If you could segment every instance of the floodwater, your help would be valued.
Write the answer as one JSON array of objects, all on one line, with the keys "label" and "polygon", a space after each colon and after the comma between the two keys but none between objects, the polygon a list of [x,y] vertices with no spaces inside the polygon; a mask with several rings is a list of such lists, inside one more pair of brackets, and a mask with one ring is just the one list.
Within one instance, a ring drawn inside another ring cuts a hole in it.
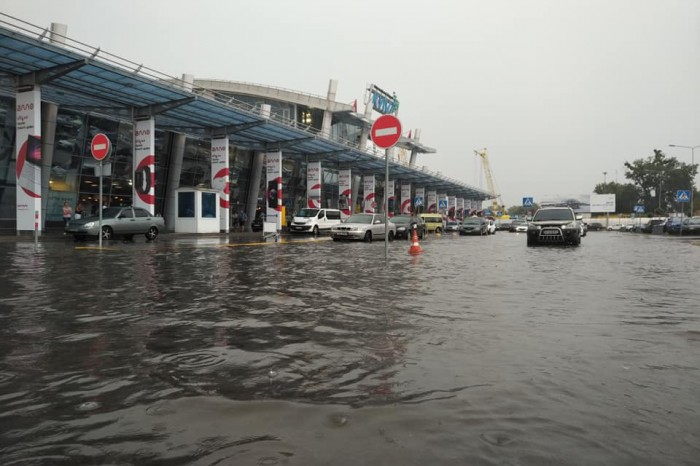
[{"label": "floodwater", "polygon": [[700,247],[687,240],[625,233],[590,232],[580,247],[526,247],[523,234],[501,232],[491,237],[434,236],[421,243],[424,254],[410,257],[407,242],[392,242],[385,261],[383,243],[336,243],[324,240],[256,245],[228,244],[228,238],[177,239],[163,236],[153,243],[115,241],[98,250],[95,244],[75,244],[71,241],[0,242],[0,464],[7,465],[276,465],[698,465],[700,454]]}]

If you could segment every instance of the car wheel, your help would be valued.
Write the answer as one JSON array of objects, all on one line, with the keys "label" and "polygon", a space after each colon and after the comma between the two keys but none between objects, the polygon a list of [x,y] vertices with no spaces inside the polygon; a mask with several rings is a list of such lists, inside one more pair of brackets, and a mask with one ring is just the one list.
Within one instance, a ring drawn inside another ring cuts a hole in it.
[{"label": "car wheel", "polygon": [[369,231],[367,231],[364,236],[364,241],[369,243],[370,242],[372,241],[372,233]]},{"label": "car wheel", "polygon": [[436,234],[440,234],[442,233],[442,229],[438,227],[439,228],[436,228],[435,232]]},{"label": "car wheel", "polygon": [[318,236],[319,235],[319,231],[318,226],[315,225],[312,232],[314,236]]},{"label": "car wheel", "polygon": [[527,240],[527,246],[534,246],[536,243],[536,241],[530,237],[528,235]]},{"label": "car wheel", "polygon": [[146,239],[150,241],[155,240],[159,233],[158,229],[154,226],[151,226],[145,234]]},{"label": "car wheel", "polygon": [[580,245],[581,241],[580,235],[579,237],[573,238],[570,243],[571,245],[576,246]]},{"label": "car wheel", "polygon": [[394,239],[394,233],[393,231],[389,231],[388,234],[388,241],[392,242]]},{"label": "car wheel", "polygon": [[102,239],[105,240],[111,240],[113,237],[113,231],[111,227],[107,226],[103,226],[102,229]]}]

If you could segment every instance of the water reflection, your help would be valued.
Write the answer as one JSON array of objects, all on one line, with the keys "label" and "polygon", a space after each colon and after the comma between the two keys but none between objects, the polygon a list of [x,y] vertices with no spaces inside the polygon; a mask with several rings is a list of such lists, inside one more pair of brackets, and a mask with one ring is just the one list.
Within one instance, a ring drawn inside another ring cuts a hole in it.
[{"label": "water reflection", "polygon": [[697,310],[700,248],[650,237],[590,234],[581,248],[525,248],[523,236],[504,233],[485,238],[433,238],[423,243],[424,254],[410,257],[407,242],[392,242],[388,262],[383,257],[383,244],[338,244],[328,241],[232,246],[225,238],[112,244],[104,251],[77,249],[67,243],[30,244],[2,242],[0,302],[0,456],[5,464],[135,463],[140,464],[455,464],[574,464],[584,456],[589,464],[692,463],[698,455],[697,393],[700,379],[696,366],[700,353]]}]

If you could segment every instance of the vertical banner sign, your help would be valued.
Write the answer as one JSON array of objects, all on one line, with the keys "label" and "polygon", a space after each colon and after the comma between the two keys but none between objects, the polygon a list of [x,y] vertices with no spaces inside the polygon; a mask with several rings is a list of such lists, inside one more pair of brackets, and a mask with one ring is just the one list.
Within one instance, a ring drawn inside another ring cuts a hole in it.
[{"label": "vertical banner sign", "polygon": [[401,201],[400,214],[411,214],[411,184],[401,184]]},{"label": "vertical banner sign", "polygon": [[395,193],[395,180],[389,180],[388,185],[385,190],[385,195],[389,197],[387,197],[387,216],[392,218],[395,214],[395,202],[396,198]]},{"label": "vertical banner sign", "polygon": [[366,213],[375,213],[377,205],[376,206],[375,191],[375,178],[372,174],[371,176],[363,176],[363,191],[364,193],[363,210]]},{"label": "vertical banner sign", "polygon": [[448,196],[448,212],[447,214],[449,218],[453,218],[453,220],[456,216],[456,197],[454,196]]},{"label": "vertical banner sign", "polygon": [[415,192],[414,205],[416,212],[427,212],[426,207],[425,188],[420,188],[416,187]]},{"label": "vertical banner sign", "polygon": [[472,200],[468,199],[466,199],[465,202],[465,209],[464,216],[465,218],[469,216],[471,216],[472,206]]},{"label": "vertical banner sign", "polygon": [[464,199],[462,198],[457,198],[456,201],[456,217],[461,219],[464,218]]},{"label": "vertical banner sign", "polygon": [[229,159],[228,155],[229,149],[229,138],[225,137],[226,138],[212,139],[211,144],[211,167],[212,181],[211,179],[212,188],[218,191],[220,196],[220,230],[228,233],[230,230],[229,226],[230,212],[230,187],[229,178],[230,174],[229,167]]},{"label": "vertical banner sign", "polygon": [[38,229],[42,225],[41,214],[41,163],[42,159],[41,146],[41,92],[39,88],[34,88],[33,90],[16,93],[16,217],[17,231],[28,230],[32,232],[35,228],[35,212],[40,216],[36,220]]},{"label": "vertical banner sign", "polygon": [[342,215],[347,216],[351,215],[353,211],[352,190],[352,177],[350,169],[344,169],[338,171],[339,206],[338,207],[341,211]]},{"label": "vertical banner sign", "polygon": [[437,196],[435,191],[428,191],[427,196],[427,212],[432,213],[436,213],[437,211]]},{"label": "vertical banner sign", "polygon": [[477,200],[479,201],[473,201],[472,204],[475,209],[480,211],[481,210],[482,210],[483,205],[483,201],[481,200]]},{"label": "vertical banner sign", "polygon": [[321,208],[322,178],[322,172],[321,161],[316,162],[309,162],[307,165],[307,207],[312,208]]},{"label": "vertical banner sign", "polygon": [[265,161],[266,171],[266,207],[266,222],[275,222],[277,226],[277,230],[281,230],[282,191],[282,153],[279,151],[275,152],[270,152],[266,153]]},{"label": "vertical banner sign", "polygon": [[155,122],[154,117],[146,120],[136,120],[134,126],[134,140],[133,151],[134,155],[133,190],[133,206],[144,208],[152,214],[155,214],[155,157],[154,153],[155,145]]}]

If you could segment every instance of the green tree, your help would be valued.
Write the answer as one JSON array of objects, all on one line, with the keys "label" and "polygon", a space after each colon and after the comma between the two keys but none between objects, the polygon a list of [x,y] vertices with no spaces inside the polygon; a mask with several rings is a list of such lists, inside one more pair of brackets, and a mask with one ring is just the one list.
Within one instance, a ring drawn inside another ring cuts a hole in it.
[{"label": "green tree", "polygon": [[693,180],[697,173],[697,166],[679,162],[675,157],[668,157],[660,150],[655,149],[653,156],[635,160],[631,163],[625,161],[625,177],[633,182],[641,191],[641,196],[647,212],[655,212],[659,214],[664,214],[673,208],[677,190],[694,189]]}]

